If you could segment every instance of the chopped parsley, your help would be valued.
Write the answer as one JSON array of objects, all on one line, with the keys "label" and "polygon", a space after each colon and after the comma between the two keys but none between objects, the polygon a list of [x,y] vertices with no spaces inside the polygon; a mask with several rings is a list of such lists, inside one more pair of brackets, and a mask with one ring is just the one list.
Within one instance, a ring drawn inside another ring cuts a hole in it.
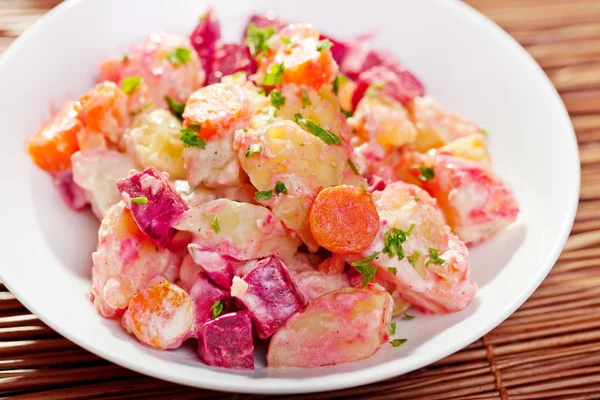
[{"label": "chopped parsley", "polygon": [[133,111],[131,111],[130,114],[132,116],[136,116],[140,114],[147,109],[153,105],[153,101],[151,101],[143,105],[139,110]]},{"label": "chopped parsley", "polygon": [[130,76],[132,77],[127,77],[122,80],[122,84],[121,84],[123,92],[128,95],[134,93],[138,88],[142,81],[142,78],[139,76]]},{"label": "chopped parsley", "polygon": [[385,246],[381,252],[388,254],[392,258],[396,255],[400,261],[404,258],[404,253],[402,245],[405,242],[412,232],[414,228],[414,224],[411,224],[407,232],[400,229],[394,228],[385,233],[385,241],[384,239]]},{"label": "chopped parsley", "polygon": [[305,144],[304,142],[300,142],[300,144],[298,144],[302,147],[306,145]]},{"label": "chopped parsley", "polygon": [[396,331],[396,322],[392,322],[390,326],[391,326],[391,335],[394,335]]},{"label": "chopped parsley", "polygon": [[341,141],[339,137],[333,133],[323,128],[318,124],[302,117],[300,113],[294,114],[294,120],[298,125],[307,130],[320,139],[324,141],[327,145],[337,144],[341,144]]},{"label": "chopped parsley", "polygon": [[347,118],[349,118],[353,116],[353,112],[351,111],[347,111],[342,109],[341,111],[343,115]]},{"label": "chopped parsley", "polygon": [[284,44],[288,45],[291,44],[291,40],[289,38],[285,37],[280,37],[280,41]]},{"label": "chopped parsley", "polygon": [[149,203],[147,197],[133,197],[135,198],[131,198],[131,202],[135,204],[141,205]]},{"label": "chopped parsley", "polygon": [[403,344],[408,340],[404,338],[405,339],[395,339],[389,342],[391,343],[393,347],[398,347]]},{"label": "chopped parsley", "polygon": [[312,104],[308,95],[307,91],[303,88],[301,91],[301,97],[303,105],[303,108],[308,105],[312,105]]},{"label": "chopped parsley", "polygon": [[417,251],[415,251],[411,256],[407,257],[407,259],[412,266],[415,267],[417,261],[420,256],[420,253]]},{"label": "chopped parsley", "polygon": [[247,30],[246,37],[246,43],[248,46],[253,57],[260,56],[267,54],[269,50],[268,40],[275,32],[274,28],[271,26],[265,28],[261,28],[257,27],[254,23],[250,23]]},{"label": "chopped parsley", "polygon": [[269,67],[269,71],[265,76],[263,80],[263,85],[272,86],[280,84],[283,82],[284,66],[283,62],[278,64],[274,64]]},{"label": "chopped parsley", "polygon": [[253,154],[258,153],[259,155],[262,151],[262,146],[259,144],[254,143],[256,144],[251,144],[246,153],[245,152],[245,157],[248,158]]},{"label": "chopped parsley", "polygon": [[367,187],[363,184],[361,184],[361,187],[364,193],[372,196],[372,192],[371,194],[367,189]]},{"label": "chopped parsley", "polygon": [[446,261],[443,259],[439,257],[439,253],[440,249],[434,248],[429,248],[429,254],[430,258],[425,265],[427,266],[432,263],[438,265],[443,265]]},{"label": "chopped parsley", "polygon": [[184,147],[197,147],[205,150],[206,141],[202,138],[196,134],[201,131],[201,126],[196,124],[191,124],[185,128],[181,130],[180,140],[184,142]]},{"label": "chopped parsley", "polygon": [[378,82],[370,85],[367,89],[365,93],[368,97],[375,97],[377,94],[378,90],[383,89],[385,86],[385,82]]},{"label": "chopped parsley", "polygon": [[182,115],[183,113],[185,108],[185,104],[181,103],[174,99],[168,96],[163,97],[167,103],[172,114],[178,118],[181,122],[183,119]]},{"label": "chopped parsley", "polygon": [[434,172],[432,168],[425,166],[419,166],[420,173],[419,175],[419,179],[423,181],[426,181],[434,178]]},{"label": "chopped parsley", "polygon": [[225,306],[224,302],[221,300],[216,300],[211,307],[212,320],[218,317],[224,310]]},{"label": "chopped parsley", "polygon": [[191,60],[191,53],[190,49],[185,48],[181,47],[177,47],[175,50],[168,54],[167,58],[172,64],[177,66],[180,65],[184,64]]},{"label": "chopped parsley", "polygon": [[284,183],[280,181],[277,181],[275,187],[275,194],[278,195],[282,193],[287,194],[288,194],[287,188],[286,187]]},{"label": "chopped parsley", "polygon": [[403,315],[402,319],[405,320],[411,320],[415,318],[414,316],[410,315],[405,312]]},{"label": "chopped parsley", "polygon": [[128,55],[126,54],[124,54],[122,58],[122,63],[126,63],[129,59]]},{"label": "chopped parsley", "polygon": [[284,96],[282,96],[280,91],[278,90],[274,90],[270,92],[270,101],[273,106],[277,109],[279,109],[284,105],[286,100]]},{"label": "chopped parsley", "polygon": [[347,162],[353,172],[358,176],[360,176],[360,174],[357,168],[354,164],[350,158],[349,159],[348,157]]},{"label": "chopped parsley", "polygon": [[488,131],[485,129],[484,128],[480,128],[480,133],[486,136],[488,136]]},{"label": "chopped parsley", "polygon": [[329,39],[325,39],[321,40],[317,43],[316,48],[318,52],[321,52],[330,48],[334,45],[333,44]]},{"label": "chopped parsley", "polygon": [[420,197],[418,196],[414,196],[414,200],[416,201],[420,201]]},{"label": "chopped parsley", "polygon": [[376,267],[368,263],[377,257],[379,253],[377,252],[364,259],[351,263],[351,266],[355,268],[362,276],[362,287],[364,287],[375,278],[376,272]]},{"label": "chopped parsley", "polygon": [[212,229],[215,233],[219,233],[220,232],[220,228],[218,218],[219,217],[215,216],[212,221],[211,224]]},{"label": "chopped parsley", "polygon": [[336,95],[338,95],[339,91],[339,85],[347,81],[347,77],[344,75],[340,74],[338,75],[337,75],[333,82],[333,90]]},{"label": "chopped parsley", "polygon": [[397,268],[393,267],[388,267],[388,271],[392,274],[395,275],[397,274]]}]

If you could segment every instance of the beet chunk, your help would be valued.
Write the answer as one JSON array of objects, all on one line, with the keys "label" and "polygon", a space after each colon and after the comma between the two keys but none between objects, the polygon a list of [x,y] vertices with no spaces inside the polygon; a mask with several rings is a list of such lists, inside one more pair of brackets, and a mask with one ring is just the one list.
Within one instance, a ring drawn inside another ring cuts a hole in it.
[{"label": "beet chunk", "polygon": [[248,76],[256,72],[257,68],[256,60],[252,57],[248,48],[245,44],[233,43],[224,43],[219,41],[216,45],[211,70],[207,84],[211,84],[219,82],[221,77],[233,74],[237,72],[244,71]]},{"label": "beet chunk", "polygon": [[183,201],[172,189],[168,181],[168,175],[161,173],[154,168],[150,167],[141,172],[132,171],[127,177],[117,181],[117,187],[125,204],[131,211],[133,217],[139,228],[155,242],[157,246],[164,248],[168,246],[176,232],[173,227],[181,218],[188,207]]},{"label": "beet chunk", "polygon": [[307,302],[296,286],[283,262],[276,257],[270,256],[258,262],[242,279],[234,277],[231,294],[237,298],[241,304],[251,312],[258,336],[263,339],[268,338],[277,330],[293,315],[301,310]]},{"label": "beet chunk", "polygon": [[202,326],[213,318],[213,307],[216,302],[220,301],[223,307],[221,312],[228,312],[232,311],[232,302],[228,293],[214,285],[210,280],[207,275],[201,272],[197,277],[189,292],[190,297],[192,298],[194,306],[194,324],[193,328],[194,336],[200,336]]},{"label": "beet chunk", "polygon": [[384,84],[380,90],[385,94],[397,100],[405,105],[411,102],[413,98],[424,94],[424,86],[406,67],[399,65],[381,66],[375,66],[361,73],[358,78],[356,88],[352,98],[353,109],[357,107],[356,106],[370,85]]},{"label": "beet chunk", "polygon": [[223,315],[204,324],[201,329],[198,352],[202,361],[211,366],[238,369],[254,369],[253,344],[251,314],[247,311],[242,311]]},{"label": "beet chunk", "polygon": [[192,45],[196,51],[201,61],[207,77],[210,75],[212,66],[215,48],[215,43],[221,38],[220,25],[212,9],[209,9],[205,14],[201,16],[200,21],[189,37]]}]

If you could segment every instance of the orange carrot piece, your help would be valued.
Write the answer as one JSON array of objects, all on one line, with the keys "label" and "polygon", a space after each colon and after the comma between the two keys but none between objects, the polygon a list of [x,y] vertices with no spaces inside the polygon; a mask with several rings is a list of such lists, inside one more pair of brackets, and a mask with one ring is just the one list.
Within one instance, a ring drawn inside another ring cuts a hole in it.
[{"label": "orange carrot piece", "polygon": [[379,216],[372,197],[362,189],[351,186],[341,185],[322,190],[316,198],[310,210],[309,219],[311,232],[319,245],[335,253],[358,253],[364,251],[373,241],[379,229]]},{"label": "orange carrot piece", "polygon": [[76,113],[73,108],[73,103],[64,106],[60,113],[56,115],[53,119],[46,124],[31,137],[28,144],[28,153],[36,165],[47,172],[54,173],[66,170],[71,167],[71,155],[78,151],[77,134],[83,130],[83,125],[76,117]]}]

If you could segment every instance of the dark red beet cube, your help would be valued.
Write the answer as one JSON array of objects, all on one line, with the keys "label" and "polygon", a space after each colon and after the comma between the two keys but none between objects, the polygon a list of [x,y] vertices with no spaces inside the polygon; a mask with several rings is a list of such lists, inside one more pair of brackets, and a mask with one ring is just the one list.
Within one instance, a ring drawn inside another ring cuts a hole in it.
[{"label": "dark red beet cube", "polygon": [[222,307],[221,313],[231,312],[233,306],[231,298],[227,292],[213,284],[206,274],[201,272],[197,277],[189,292],[189,294],[194,303],[194,326],[193,328],[194,336],[199,336],[202,326],[213,318],[213,306],[220,300]]},{"label": "dark red beet cube", "polygon": [[241,304],[251,312],[258,336],[263,339],[268,338],[286,322],[295,313],[301,311],[307,302],[296,286],[283,262],[276,257],[270,256],[258,262],[255,267],[246,274],[242,279],[248,287],[243,290],[236,290],[234,294]]},{"label": "dark red beet cube", "polygon": [[206,322],[202,327],[200,331],[198,352],[202,361],[211,366],[238,369],[254,369],[252,325],[252,317],[248,311],[241,311],[223,315],[213,320]]},{"label": "dark red beet cube", "polygon": [[359,44],[354,44],[347,47],[342,61],[339,66],[340,68],[340,72],[352,79],[356,80],[361,73],[375,66],[383,64],[386,58],[384,55],[377,51],[364,47]]},{"label": "dark red beet cube", "polygon": [[127,177],[117,181],[117,187],[126,206],[131,212],[134,219],[142,231],[152,239],[160,247],[168,247],[176,231],[173,227],[181,218],[188,207],[178,195],[173,191],[166,175],[150,167],[141,172],[132,171]]},{"label": "dark red beet cube", "polygon": [[244,71],[249,75],[255,73],[257,69],[257,65],[256,60],[252,57],[248,48],[245,44],[233,43],[224,43],[219,40],[216,45],[210,73],[207,84],[211,84],[219,82],[221,77],[233,74],[237,72]]},{"label": "dark red beet cube", "polygon": [[333,44],[331,48],[332,55],[338,66],[343,60],[348,48],[347,44],[339,41],[329,36],[324,35],[320,35],[320,40],[326,39],[330,40]]},{"label": "dark red beet cube", "polygon": [[354,109],[370,85],[377,84],[382,84],[384,85],[380,90],[385,94],[393,98],[406,105],[416,96],[422,96],[424,93],[424,87],[420,81],[407,69],[399,64],[395,65],[383,66],[375,66],[361,73],[358,78],[356,88],[352,100]]},{"label": "dark red beet cube", "polygon": [[192,45],[196,51],[201,61],[207,77],[210,75],[210,69],[212,65],[215,47],[216,42],[220,39],[221,35],[219,22],[216,17],[213,10],[209,9],[205,14],[201,16],[200,21],[189,37]]}]

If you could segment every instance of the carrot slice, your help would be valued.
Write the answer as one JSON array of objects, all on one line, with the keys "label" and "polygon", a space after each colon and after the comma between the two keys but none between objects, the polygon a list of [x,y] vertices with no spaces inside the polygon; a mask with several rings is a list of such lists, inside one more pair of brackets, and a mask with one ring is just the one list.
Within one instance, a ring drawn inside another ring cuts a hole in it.
[{"label": "carrot slice", "polygon": [[373,241],[379,228],[379,216],[372,197],[362,189],[351,186],[341,185],[322,190],[316,198],[310,210],[309,219],[311,232],[319,245],[335,253],[358,253],[364,251]]},{"label": "carrot slice", "polygon": [[64,106],[60,113],[56,115],[53,119],[46,124],[31,137],[28,144],[28,153],[36,165],[47,172],[54,173],[63,171],[69,169],[71,165],[71,155],[79,149],[77,142],[77,134],[83,130],[83,124],[76,118],[76,114],[72,103]]}]

